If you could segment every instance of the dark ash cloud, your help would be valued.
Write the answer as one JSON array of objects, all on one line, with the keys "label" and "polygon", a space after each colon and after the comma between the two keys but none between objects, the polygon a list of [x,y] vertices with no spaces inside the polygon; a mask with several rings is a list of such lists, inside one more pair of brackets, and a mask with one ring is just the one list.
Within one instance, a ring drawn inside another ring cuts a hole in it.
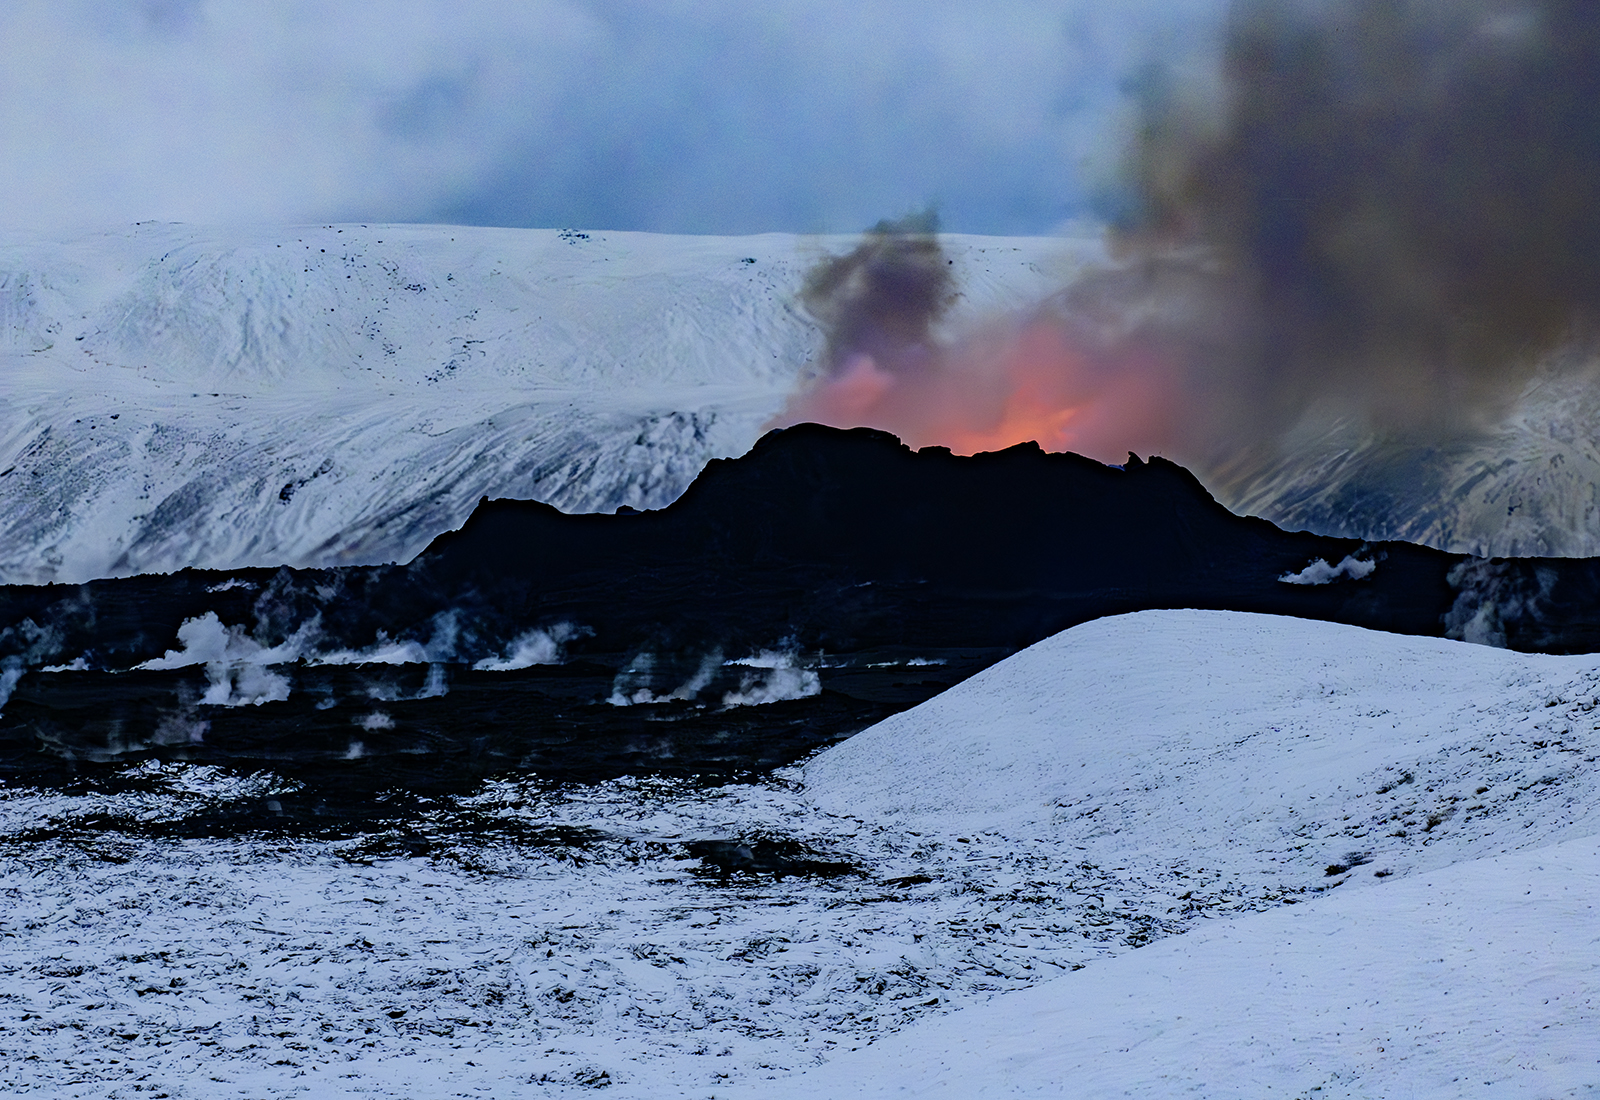
[{"label": "dark ash cloud", "polygon": [[808,418],[886,428],[914,441],[975,450],[1028,440],[1103,457],[1147,447],[1219,474],[1294,451],[1294,441],[1331,423],[1420,442],[1460,438],[1502,418],[1535,371],[1593,369],[1600,298],[1600,4],[1563,0],[1235,0],[1222,23],[1217,65],[1184,70],[1157,57],[1133,86],[1142,106],[1128,146],[1111,262],[1079,278],[1045,304],[938,347],[927,337],[945,292],[933,234],[869,234],[857,249],[813,271],[805,302],[830,336],[829,378],[795,398],[779,422]]},{"label": "dark ash cloud", "polygon": [[842,255],[825,259],[809,270],[801,292],[802,305],[823,327],[828,337],[828,370],[837,372],[853,355],[868,354],[882,367],[899,372],[916,368],[932,346],[931,329],[952,303],[955,290],[951,264],[939,242],[937,215],[930,212],[877,223],[854,249]]},{"label": "dark ash cloud", "polygon": [[1414,427],[1454,425],[1500,407],[1531,364],[1564,343],[1593,338],[1600,308],[1600,5],[1570,0],[1236,0],[1225,24],[1220,91],[1201,102],[1170,84],[1148,88],[1145,116],[1130,160],[1136,199],[1121,238],[1130,255],[1168,264],[1174,247],[1197,249],[1216,270],[1207,291],[1235,325],[1226,361],[1203,365],[1218,384],[1247,391],[1255,414],[1280,421],[1323,399],[1345,403],[1384,422]]}]

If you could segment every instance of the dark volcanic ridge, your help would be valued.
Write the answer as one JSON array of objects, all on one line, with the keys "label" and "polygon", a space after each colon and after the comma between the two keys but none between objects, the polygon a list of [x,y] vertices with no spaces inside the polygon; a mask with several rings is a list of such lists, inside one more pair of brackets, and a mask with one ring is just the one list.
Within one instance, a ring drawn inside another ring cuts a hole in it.
[{"label": "dark volcanic ridge", "polygon": [[1145,609],[1190,608],[1266,612],[1555,653],[1600,649],[1600,560],[1474,559],[1401,542],[1368,542],[1296,533],[1226,511],[1185,469],[1159,458],[1113,466],[1028,445],[966,458],[937,447],[913,451],[885,432],[800,426],[770,433],[744,458],[712,462],[679,501],[659,511],[572,516],[532,501],[483,500],[462,529],[439,538],[410,565],[319,570],[188,571],[66,586],[0,587],[0,775],[13,782],[75,785],[149,759],[267,770],[348,801],[387,791],[465,790],[488,775],[522,772],[560,783],[649,774],[723,780],[783,766],[919,702],[1042,638],[1094,618]]}]

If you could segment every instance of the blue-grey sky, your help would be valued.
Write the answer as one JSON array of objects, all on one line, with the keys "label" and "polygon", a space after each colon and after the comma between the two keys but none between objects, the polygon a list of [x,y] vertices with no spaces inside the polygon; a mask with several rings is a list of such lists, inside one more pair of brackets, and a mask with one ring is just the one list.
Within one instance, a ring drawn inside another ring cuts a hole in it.
[{"label": "blue-grey sky", "polygon": [[701,233],[857,231],[879,220],[935,204],[949,230],[1036,234],[1093,214],[1091,200],[1110,180],[1128,88],[1154,57],[1201,67],[1224,0],[237,0],[9,0],[0,10],[0,225],[50,231],[154,218],[195,222],[444,221],[507,226],[566,226]]}]

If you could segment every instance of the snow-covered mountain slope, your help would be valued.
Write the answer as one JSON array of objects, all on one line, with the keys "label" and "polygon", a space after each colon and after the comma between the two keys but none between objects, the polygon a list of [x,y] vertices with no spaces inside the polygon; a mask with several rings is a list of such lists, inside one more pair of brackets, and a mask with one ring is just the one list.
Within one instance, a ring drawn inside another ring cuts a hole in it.
[{"label": "snow-covered mountain slope", "polygon": [[[1600,995],[1593,912],[1600,899],[1600,666],[1593,657],[1535,656],[1294,619],[1220,612],[1166,611],[1094,621],[1054,637],[820,755],[774,782],[709,790],[635,780],[554,790],[520,778],[423,809],[401,829],[334,841],[291,835],[217,838],[183,828],[201,806],[277,798],[270,775],[239,780],[180,765],[141,765],[121,794],[0,791],[0,1061],[7,1079],[55,1094],[114,1095],[148,1073],[171,1095],[565,1095],[600,1084],[625,1097],[928,1095],[1578,1096],[1600,1085],[1593,1043]],[[688,840],[790,841],[862,871],[822,880],[697,869]]]},{"label": "snow-covered mountain slope", "polygon": [[1298,434],[1286,444],[1244,450],[1202,476],[1219,500],[1235,512],[1262,516],[1285,528],[1371,539],[1397,539],[1478,556],[1587,557],[1600,555],[1600,393],[1594,363],[1556,363],[1530,380],[1503,418],[1482,427],[1442,438],[1410,440],[1382,435],[1345,420]]},{"label": "snow-covered mountain slope", "polygon": [[[675,498],[709,458],[742,454],[819,356],[823,335],[794,305],[806,269],[854,241],[781,235],[722,238],[419,226],[336,226],[225,232],[149,224],[67,242],[12,243],[0,252],[0,583],[41,583],[198,567],[314,566],[406,560],[435,536],[460,524],[482,495],[540,499],[572,512],[660,506]],[[1055,240],[946,237],[963,296],[949,323],[1034,300],[1059,283],[1088,246]]]},{"label": "snow-covered mountain slope", "polygon": [[[341,226],[215,230],[149,223],[68,241],[12,241],[0,246],[0,583],[70,582],[193,566],[330,565],[406,560],[436,535],[457,527],[482,495],[544,500],[570,512],[661,506],[676,498],[708,459],[742,454],[821,360],[825,337],[796,304],[805,272],[858,239],[776,235],[734,238],[424,226]],[[1583,556],[1600,553],[1600,453],[1593,444],[1600,389],[1582,363],[1555,363],[1532,381],[1503,423],[1438,443],[1393,441],[1347,423],[1238,451],[1201,475],[1226,506],[1290,528],[1372,539],[1407,539],[1466,554]],[[936,335],[951,336],[1005,311],[1030,308],[1057,292],[1104,251],[1093,239],[940,237],[960,296]]]}]

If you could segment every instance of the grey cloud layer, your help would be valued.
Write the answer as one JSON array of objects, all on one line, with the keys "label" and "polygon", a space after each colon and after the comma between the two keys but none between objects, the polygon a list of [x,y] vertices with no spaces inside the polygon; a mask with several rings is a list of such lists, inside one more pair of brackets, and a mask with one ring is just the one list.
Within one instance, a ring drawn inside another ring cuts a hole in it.
[{"label": "grey cloud layer", "polygon": [[1149,57],[1199,56],[1223,0],[1048,0],[735,3],[731,0],[513,0],[284,3],[267,6],[232,0],[23,0],[0,13],[0,224],[44,229],[146,218],[185,220],[444,220],[503,225],[569,225],[689,232],[856,230],[886,216],[937,202],[949,229],[1036,233],[1077,215],[1110,177],[1125,89]]}]

